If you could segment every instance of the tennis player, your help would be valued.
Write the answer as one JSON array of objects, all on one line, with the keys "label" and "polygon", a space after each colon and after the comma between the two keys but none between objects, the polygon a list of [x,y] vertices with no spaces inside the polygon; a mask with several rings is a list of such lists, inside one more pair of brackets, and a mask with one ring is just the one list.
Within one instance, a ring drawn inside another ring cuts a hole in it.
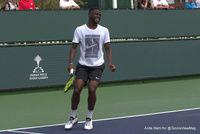
[{"label": "tennis player", "polygon": [[108,67],[112,72],[115,71],[116,67],[111,63],[112,53],[110,46],[110,37],[108,29],[98,24],[100,22],[101,14],[101,10],[98,8],[91,8],[90,10],[89,8],[88,19],[88,23],[81,26],[77,27],[74,33],[73,42],[70,52],[69,65],[68,70],[75,69],[73,62],[74,59],[76,54],[78,44],[79,46],[80,44],[80,49],[81,55],[78,62],[76,66],[76,78],[74,84],[74,89],[71,100],[71,116],[69,120],[65,125],[65,129],[71,129],[78,121],[77,114],[76,116],[78,106],[80,99],[80,94],[83,88],[86,84],[88,81],[88,111],[85,124],[84,129],[89,130],[91,130],[93,127],[92,121],[92,117],[96,100],[96,90],[99,84],[103,71],[105,67],[104,63],[103,52],[102,48],[104,46],[108,63]]}]

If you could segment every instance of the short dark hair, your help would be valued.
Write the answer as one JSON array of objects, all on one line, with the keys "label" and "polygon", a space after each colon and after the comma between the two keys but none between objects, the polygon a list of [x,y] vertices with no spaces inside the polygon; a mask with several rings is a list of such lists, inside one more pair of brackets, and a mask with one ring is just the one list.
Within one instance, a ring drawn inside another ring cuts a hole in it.
[{"label": "short dark hair", "polygon": [[100,10],[101,12],[101,9],[97,7],[93,7],[89,9],[89,15],[92,11],[96,10]]}]

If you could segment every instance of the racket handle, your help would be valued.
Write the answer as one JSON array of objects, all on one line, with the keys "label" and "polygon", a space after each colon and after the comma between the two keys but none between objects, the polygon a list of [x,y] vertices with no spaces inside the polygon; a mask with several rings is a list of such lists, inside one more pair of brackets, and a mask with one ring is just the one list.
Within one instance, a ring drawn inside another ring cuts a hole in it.
[{"label": "racket handle", "polygon": [[73,74],[74,69],[71,69],[70,72],[70,74]]}]

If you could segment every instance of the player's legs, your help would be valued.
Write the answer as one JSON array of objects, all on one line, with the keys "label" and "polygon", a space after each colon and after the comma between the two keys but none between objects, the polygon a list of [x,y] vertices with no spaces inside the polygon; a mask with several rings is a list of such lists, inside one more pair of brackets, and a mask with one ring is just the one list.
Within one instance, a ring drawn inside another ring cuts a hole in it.
[{"label": "player's legs", "polygon": [[96,81],[93,80],[89,82],[88,87],[88,110],[94,110],[94,108],[96,101],[96,90],[99,84],[99,83],[100,82]]},{"label": "player's legs", "polygon": [[105,67],[104,63],[103,65],[90,68],[89,70],[89,74],[88,78],[89,76],[88,91],[88,110],[94,110],[94,108],[96,101],[96,90],[100,82],[101,77],[104,69]]},{"label": "player's legs", "polygon": [[74,110],[78,108],[78,106],[80,99],[80,94],[88,79],[88,70],[86,66],[83,66],[78,63],[76,69],[76,78],[74,84],[74,90],[71,100],[71,104],[72,102],[71,106],[72,110]]},{"label": "player's legs", "polygon": [[81,79],[76,79],[74,85],[74,89],[71,100],[71,108],[72,110],[76,110],[78,106],[80,99],[80,94],[82,90],[85,85],[85,81],[84,81]]},{"label": "player's legs", "polygon": [[65,128],[66,129],[71,129],[78,121],[77,114],[76,116],[78,106],[80,99],[80,94],[87,81],[88,78],[87,73],[88,75],[87,68],[84,68],[86,67],[79,65],[81,64],[78,64],[76,70],[76,78],[74,84],[74,89],[71,99],[71,116],[68,122],[66,123]]},{"label": "player's legs", "polygon": [[87,115],[85,124],[84,129],[89,130],[93,129],[92,118],[94,108],[96,101],[96,90],[99,84],[99,81],[91,80],[88,84],[88,113]]},{"label": "player's legs", "polygon": [[89,76],[88,91],[88,113],[87,115],[85,124],[84,129],[89,130],[93,129],[92,118],[93,113],[96,101],[96,91],[100,81],[100,79],[102,75],[103,71],[105,67],[104,64],[103,65],[91,68],[90,67]]},{"label": "player's legs", "polygon": [[65,128],[66,129],[71,129],[76,123],[77,125],[78,120],[77,115],[76,117],[77,109],[80,99],[80,94],[82,90],[85,85],[85,82],[84,81],[80,79],[76,79],[74,85],[74,91],[72,95],[71,102],[71,116],[68,122],[66,123]]}]

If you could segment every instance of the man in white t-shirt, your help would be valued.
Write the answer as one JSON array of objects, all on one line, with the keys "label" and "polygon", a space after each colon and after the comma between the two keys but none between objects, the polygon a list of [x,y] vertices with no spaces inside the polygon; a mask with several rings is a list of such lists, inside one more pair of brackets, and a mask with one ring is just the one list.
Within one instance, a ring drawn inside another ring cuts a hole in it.
[{"label": "man in white t-shirt", "polygon": [[88,15],[89,19],[88,18],[88,23],[81,26],[77,27],[74,33],[73,43],[70,52],[69,65],[68,70],[69,72],[72,68],[74,70],[75,68],[73,64],[73,61],[75,57],[77,49],[77,46],[80,45],[80,50],[81,54],[78,63],[76,67],[76,78],[74,84],[74,91],[71,100],[72,101],[71,106],[71,116],[69,120],[65,126],[65,129],[71,129],[78,121],[77,114],[76,116],[78,106],[80,99],[80,94],[83,88],[86,84],[88,81],[88,115],[87,113],[84,129],[89,130],[93,129],[92,121],[92,117],[95,104],[96,100],[96,90],[99,84],[104,68],[105,68],[104,61],[103,47],[105,48],[108,65],[109,69],[113,72],[116,68],[111,62],[112,52],[110,46],[110,38],[108,29],[98,24],[100,20],[101,16],[101,10],[98,8],[91,8],[89,11]]},{"label": "man in white t-shirt", "polygon": [[63,9],[80,9],[80,6],[72,0],[60,0],[60,8]]},{"label": "man in white t-shirt", "polygon": [[170,7],[167,1],[165,0],[153,0],[154,9],[155,8],[159,8],[157,9],[162,8],[169,8]]}]

